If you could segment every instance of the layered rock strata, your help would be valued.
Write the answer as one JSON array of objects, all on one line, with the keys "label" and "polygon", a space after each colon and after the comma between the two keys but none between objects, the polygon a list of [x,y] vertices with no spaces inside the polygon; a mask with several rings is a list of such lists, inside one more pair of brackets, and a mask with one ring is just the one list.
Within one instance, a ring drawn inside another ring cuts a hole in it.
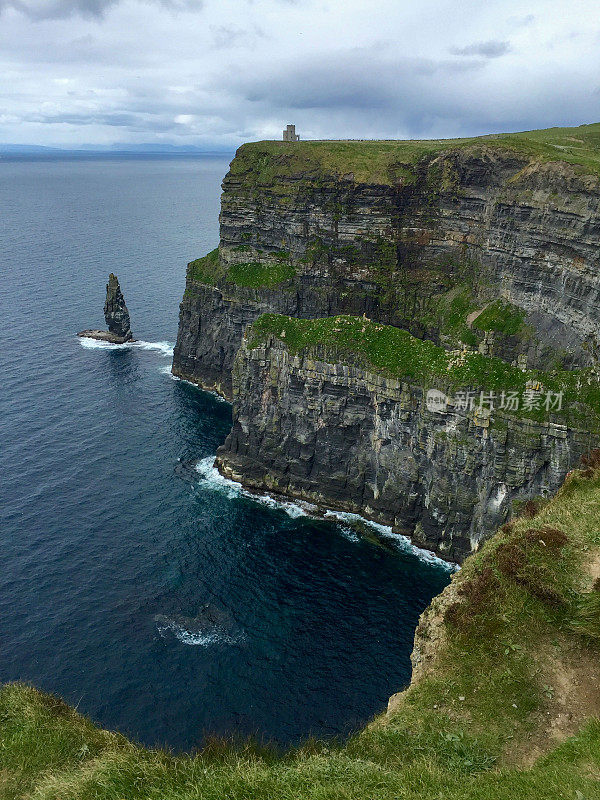
[{"label": "layered rock strata", "polygon": [[[564,162],[542,162],[516,152],[479,145],[427,155],[411,168],[411,173],[381,184],[355,180],[352,174],[338,176],[297,172],[286,166],[285,155],[271,159],[272,175],[256,177],[261,151],[260,144],[241,147],[223,184],[218,274],[198,278],[189,270],[174,358],[174,373],[231,397],[231,369],[245,326],[266,310],[309,318],[342,313],[365,314],[370,318],[410,330],[414,335],[454,347],[460,334],[446,329],[453,292],[468,290],[473,310],[499,297],[523,310],[523,335],[496,331],[492,337],[494,353],[514,362],[520,354],[529,366],[580,365],[594,361],[600,313],[600,218],[598,212],[600,185],[598,178]],[[277,264],[283,259],[289,268],[288,277],[275,286],[247,288],[230,279],[237,264]],[[485,332],[472,329],[473,346],[482,342]]]},{"label": "layered rock strata", "polygon": [[361,514],[411,537],[412,541],[451,560],[460,561],[511,515],[515,501],[553,494],[593,440],[587,432],[556,424],[512,418],[504,413],[461,409],[451,404],[442,411],[428,410],[423,387],[393,379],[350,362],[323,348],[292,356],[283,342],[272,337],[267,343],[254,347],[244,340],[233,369],[234,409],[232,430],[217,455],[217,467],[226,476],[253,488],[305,500],[318,506]]}]

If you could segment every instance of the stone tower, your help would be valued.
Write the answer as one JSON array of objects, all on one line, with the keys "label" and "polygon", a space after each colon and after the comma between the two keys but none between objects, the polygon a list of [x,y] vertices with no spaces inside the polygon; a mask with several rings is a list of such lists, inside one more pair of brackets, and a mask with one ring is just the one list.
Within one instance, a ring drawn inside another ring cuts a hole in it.
[{"label": "stone tower", "polygon": [[296,134],[295,127],[296,126],[292,124],[288,124],[283,131],[283,141],[294,142],[299,141],[300,138],[298,134]]}]

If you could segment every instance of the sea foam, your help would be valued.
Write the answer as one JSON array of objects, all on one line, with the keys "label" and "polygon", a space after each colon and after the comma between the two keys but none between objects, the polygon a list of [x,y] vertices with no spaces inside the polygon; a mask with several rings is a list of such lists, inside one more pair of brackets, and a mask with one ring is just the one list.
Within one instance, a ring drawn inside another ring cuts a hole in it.
[{"label": "sea foam", "polygon": [[459,567],[455,564],[444,560],[431,551],[418,547],[412,543],[409,537],[394,532],[391,527],[364,518],[357,514],[346,512],[342,512],[329,510],[325,512],[325,517],[337,519],[340,522],[365,524],[374,530],[377,534],[393,543],[397,548],[403,552],[408,552],[413,554],[423,561],[443,568],[448,571],[455,571]]},{"label": "sea foam", "polygon": [[[316,518],[320,516],[317,506],[311,504],[279,500],[267,495],[255,494],[245,489],[240,483],[224,477],[214,466],[214,456],[209,456],[199,461],[196,466],[196,470],[200,476],[200,485],[208,489],[221,492],[230,499],[243,496],[268,507],[281,509],[294,518],[305,516]],[[324,513],[325,518],[336,521],[343,536],[353,542],[359,542],[361,539],[352,526],[357,523],[371,527],[376,533],[390,541],[402,552],[411,553],[423,561],[437,566],[449,571],[457,570],[457,565],[446,561],[432,552],[413,545],[408,537],[394,532],[391,527],[364,518],[354,513],[329,510]]]},{"label": "sea foam", "polygon": [[182,643],[191,646],[202,646],[206,647],[212,645],[221,644],[233,645],[243,643],[245,636],[242,634],[233,635],[218,629],[205,631],[199,630],[190,630],[175,620],[169,619],[165,617],[161,617],[160,621],[157,620],[157,628],[158,632],[162,638],[166,638],[169,633],[175,636],[176,639]]},{"label": "sea foam", "polygon": [[229,499],[237,497],[245,497],[259,504],[272,508],[278,508],[286,512],[290,517],[295,518],[306,516],[310,516],[316,511],[316,507],[309,504],[302,504],[275,499],[269,495],[255,494],[245,489],[240,483],[224,477],[214,466],[214,456],[209,456],[199,461],[195,467],[200,477],[200,485],[205,488],[222,493]]},{"label": "sea foam", "polygon": [[213,396],[217,401],[231,405],[228,400],[220,395],[216,392],[211,390],[202,388],[195,383],[172,373],[172,363],[170,366],[162,368],[159,370],[165,374],[170,374],[171,379],[175,381],[184,383]]},{"label": "sea foam", "polygon": [[126,342],[121,344],[116,344],[87,337],[78,337],[81,346],[87,349],[116,350],[133,349],[139,349],[153,351],[158,351],[161,355],[172,358],[174,347],[171,343],[164,341],[153,342],[141,341]]}]

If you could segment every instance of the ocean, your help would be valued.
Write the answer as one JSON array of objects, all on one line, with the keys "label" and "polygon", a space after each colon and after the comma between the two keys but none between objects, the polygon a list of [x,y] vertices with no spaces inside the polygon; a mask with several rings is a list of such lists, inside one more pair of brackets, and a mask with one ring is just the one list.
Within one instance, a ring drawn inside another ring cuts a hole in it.
[{"label": "ocean", "polygon": [[[83,157],[5,158],[0,161],[0,299],[0,471],[2,487],[0,517],[0,682],[22,680],[63,697],[102,726],[120,731],[142,743],[186,750],[201,745],[207,735],[251,736],[285,745],[311,737],[340,737],[352,732],[385,708],[388,696],[408,684],[413,633],[421,610],[450,581],[447,567],[416,554],[404,540],[351,519],[311,519],[296,505],[256,499],[216,474],[211,462],[231,423],[231,405],[169,374],[187,262],[217,245],[220,183],[229,166],[227,157]],[[130,312],[135,344],[115,347],[76,338],[83,328],[104,327],[102,311],[107,275],[117,273]]]}]

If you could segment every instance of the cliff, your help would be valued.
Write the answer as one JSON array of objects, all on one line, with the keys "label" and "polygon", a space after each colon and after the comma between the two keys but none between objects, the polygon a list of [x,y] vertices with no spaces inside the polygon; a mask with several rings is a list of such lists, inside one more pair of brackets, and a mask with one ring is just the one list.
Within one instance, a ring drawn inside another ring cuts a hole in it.
[{"label": "cliff", "polygon": [[23,685],[4,686],[0,691],[1,797],[71,800],[150,797],[260,799],[303,797],[309,800],[339,797],[420,800],[452,800],[570,798],[597,798],[600,763],[599,585],[600,475],[595,458],[586,469],[573,472],[555,498],[535,515],[522,516],[487,542],[476,556],[470,556],[450,584],[423,614],[415,638],[413,679],[409,688],[389,699],[388,711],[345,742],[311,742],[284,754],[248,743],[237,746],[215,741],[191,755],[174,755],[160,749],[146,750],[113,733],[99,729],[59,699]]},{"label": "cliff", "polygon": [[[223,183],[219,249],[189,264],[172,371],[235,401],[234,428],[218,462],[223,471],[254,487],[305,497],[322,505],[359,510],[409,533],[421,544],[459,559],[512,513],[513,502],[553,491],[593,440],[599,396],[589,392],[598,385],[597,371],[600,277],[600,125],[465,140],[426,142],[260,142],[240,147]],[[252,355],[245,344],[232,376],[245,331],[267,314],[314,321],[346,315],[403,331],[459,359],[469,353],[496,360],[478,362],[478,372],[452,391],[507,391],[509,387],[491,379],[501,363],[558,392],[569,388],[574,415],[555,424],[551,415],[526,415],[511,423],[497,413],[488,419],[427,415],[422,395],[430,389],[444,390],[446,365],[427,375],[429,384],[399,373],[393,362],[358,366],[324,343],[327,353],[288,361],[279,345],[269,345],[261,355]],[[579,379],[589,396],[583,408],[576,398]],[[340,466],[350,449],[349,467]]]},{"label": "cliff", "polygon": [[[472,140],[425,142],[262,142],[245,145],[239,150],[223,183],[219,250],[189,264],[174,361],[175,373],[231,397],[230,370],[245,326],[266,311],[308,318],[346,313],[367,316],[451,347],[462,341],[477,348],[486,338],[496,353],[514,361],[520,353],[530,366],[583,365],[594,359],[598,321],[598,255],[600,243],[598,157],[599,125]],[[491,301],[504,301],[502,317],[469,325],[466,320]]]},{"label": "cliff", "polygon": [[[249,330],[236,359],[233,372],[234,413],[232,430],[217,456],[217,466],[227,476],[253,488],[293,496],[320,506],[362,514],[411,537],[413,542],[459,562],[512,514],[519,501],[555,493],[570,469],[598,438],[590,429],[600,430],[595,408],[595,377],[591,369],[560,373],[526,372],[479,353],[448,354],[444,349],[402,331],[348,316],[309,322],[271,315],[260,319]],[[525,417],[497,408],[503,393],[523,398],[529,390],[539,407],[521,410]],[[429,389],[448,393],[449,402],[430,410],[426,396]],[[562,392],[563,409],[548,414],[544,407],[549,392]],[[474,405],[465,402],[465,389],[473,389]],[[482,401],[477,389],[483,389],[495,399]],[[586,389],[579,388],[588,377],[593,383]]]}]

